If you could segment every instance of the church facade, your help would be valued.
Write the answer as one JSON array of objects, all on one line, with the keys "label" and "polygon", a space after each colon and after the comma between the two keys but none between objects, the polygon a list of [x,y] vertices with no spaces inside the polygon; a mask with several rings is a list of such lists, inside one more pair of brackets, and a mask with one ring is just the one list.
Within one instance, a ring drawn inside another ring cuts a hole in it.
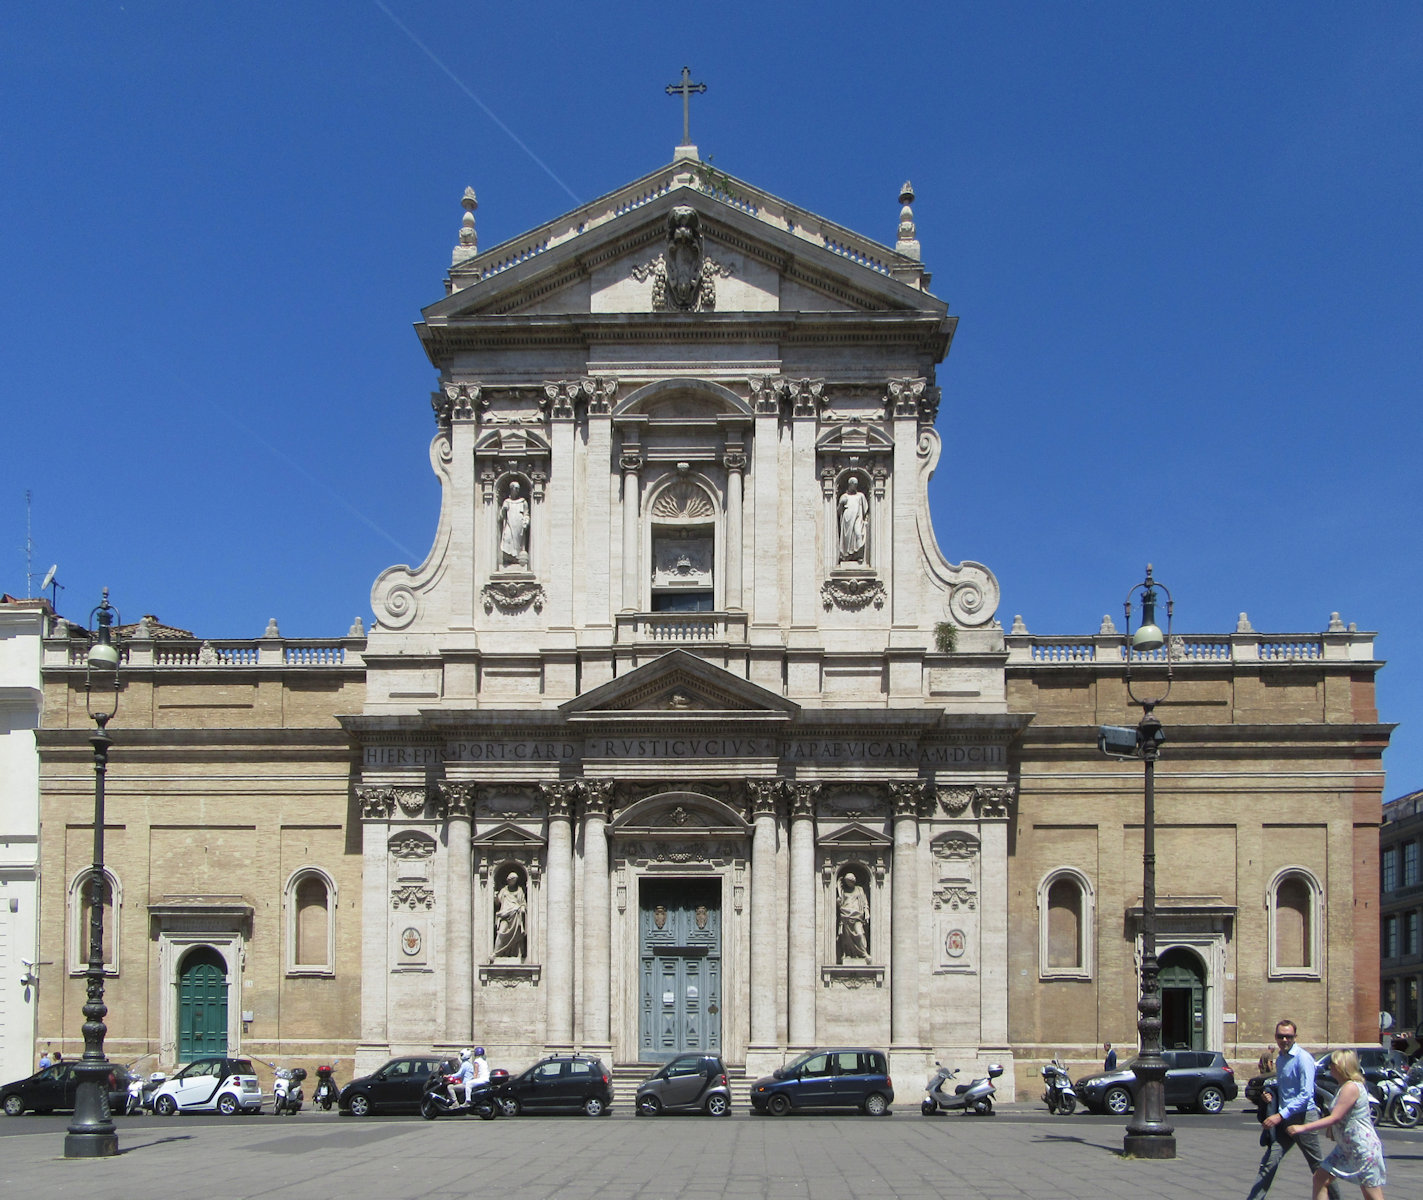
[{"label": "church facade", "polygon": [[[929,518],[928,483],[944,457],[937,378],[957,321],[928,289],[906,183],[895,246],[881,245],[704,166],[686,145],[671,165],[507,244],[478,251],[472,191],[445,290],[417,328],[437,375],[429,456],[443,495],[429,557],[382,572],[372,589],[373,627],[327,643],[291,643],[275,630],[251,643],[161,639],[154,624],[134,630],[110,771],[115,938],[111,1041],[170,1062],[209,1040],[271,1056],[351,1056],[362,1069],[404,1050],[481,1042],[512,1065],[573,1046],[630,1065],[704,1048],[755,1074],[816,1043],[876,1044],[909,1079],[932,1060],[1017,1062],[1020,1087],[1041,1058],[1134,1039],[1141,896],[1141,772],[1096,754],[1095,725],[1131,722],[1120,633],[1045,639],[1000,622],[998,582],[986,566],[947,557]],[[1243,618],[1234,634],[1172,640],[1173,695],[1159,711],[1174,738],[1158,778],[1161,929],[1168,1043],[1253,1055],[1281,1010],[1332,1041],[1368,1038],[1377,1003],[1377,831],[1387,730],[1373,709],[1373,639],[1336,621],[1321,635],[1257,635]],[[76,927],[84,809],[82,644],[72,637],[48,642],[42,759],[43,937],[63,944]],[[77,1034],[80,997],[72,977],[42,991],[41,1035]],[[222,1011],[193,1028],[200,995],[225,998]]]}]

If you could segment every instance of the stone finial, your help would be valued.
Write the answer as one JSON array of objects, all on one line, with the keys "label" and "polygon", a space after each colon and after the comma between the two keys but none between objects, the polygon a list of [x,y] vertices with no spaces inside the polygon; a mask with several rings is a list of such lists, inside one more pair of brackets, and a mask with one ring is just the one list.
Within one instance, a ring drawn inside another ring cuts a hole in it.
[{"label": "stone finial", "polygon": [[1014,614],[1013,621],[1010,630],[1010,634],[1025,635],[1030,633],[1020,614]]},{"label": "stone finial", "polygon": [[265,638],[281,638],[278,626],[277,619],[274,617],[269,619],[268,623],[262,636]]},{"label": "stone finial", "polygon": [[1337,611],[1330,613],[1330,618],[1328,626],[1328,632],[1346,632],[1346,627],[1341,618],[1341,614]]},{"label": "stone finial", "polygon": [[137,639],[146,639],[151,640],[156,636],[157,628],[157,621],[155,616],[151,614],[145,614],[140,620],[133,636]]},{"label": "stone finial", "polygon": [[905,181],[900,191],[899,200],[902,205],[898,229],[898,237],[895,248],[898,253],[917,260],[921,259],[921,247],[918,240],[912,205],[915,195],[911,182]]},{"label": "stone finial", "polygon": [[365,632],[363,622],[360,616],[356,616],[349,630],[347,636],[352,638],[365,637]]},{"label": "stone finial", "polygon": [[1239,614],[1235,633],[1245,634],[1255,632],[1245,612]]},{"label": "stone finial", "polygon": [[1110,614],[1104,614],[1098,631],[1099,635],[1113,635],[1119,633]]},{"label": "stone finial", "polygon": [[452,257],[452,265],[457,265],[476,256],[478,252],[476,227],[474,213],[478,206],[476,194],[472,187],[466,187],[461,202],[465,211],[461,223],[458,242]]}]

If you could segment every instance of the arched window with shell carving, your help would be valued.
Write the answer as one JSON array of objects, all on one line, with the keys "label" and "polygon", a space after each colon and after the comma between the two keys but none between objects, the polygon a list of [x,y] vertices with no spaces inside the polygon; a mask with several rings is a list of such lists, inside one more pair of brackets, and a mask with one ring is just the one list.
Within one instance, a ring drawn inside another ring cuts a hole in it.
[{"label": "arched window with shell carving", "polygon": [[680,471],[653,494],[648,507],[651,569],[649,610],[655,612],[709,612],[719,608],[717,582],[719,502],[711,485],[698,477]]}]

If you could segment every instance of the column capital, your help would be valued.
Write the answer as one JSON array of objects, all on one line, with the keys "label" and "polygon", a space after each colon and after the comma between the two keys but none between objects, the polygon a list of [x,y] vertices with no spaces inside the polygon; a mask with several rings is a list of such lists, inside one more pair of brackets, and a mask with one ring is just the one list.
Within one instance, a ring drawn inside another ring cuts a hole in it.
[{"label": "column capital", "polygon": [[790,814],[793,819],[813,818],[815,814],[815,807],[823,789],[820,783],[798,781],[788,785],[790,794]]},{"label": "column capital", "polygon": [[580,795],[582,818],[599,818],[606,820],[610,813],[612,797],[615,784],[612,779],[598,780],[581,780]]},{"label": "column capital", "polygon": [[580,781],[558,781],[556,782],[542,782],[538,785],[539,793],[545,804],[550,819],[570,819],[582,785]]},{"label": "column capital", "polygon": [[929,790],[929,785],[920,781],[896,781],[888,783],[888,787],[893,814],[896,820],[909,817],[918,818],[923,810]]},{"label": "column capital", "polygon": [[974,807],[976,816],[982,820],[1007,820],[1011,809],[1017,798],[1017,787],[1010,785],[1005,786],[981,787],[974,789]]},{"label": "column capital", "polygon": [[362,820],[388,820],[392,817],[395,806],[394,792],[392,788],[363,785],[355,787],[356,797],[361,809]]},{"label": "column capital", "polygon": [[619,455],[620,469],[625,473],[636,474],[640,472],[644,464],[642,453],[631,451],[625,451]]},{"label": "column capital", "polygon": [[787,789],[787,781],[780,779],[747,779],[746,784],[753,819],[760,816],[776,816],[782,806],[782,801]]},{"label": "column capital", "polygon": [[473,816],[475,802],[478,794],[478,785],[474,782],[441,780],[436,785],[436,814],[443,818],[461,818],[468,819]]},{"label": "column capital", "polygon": [[723,457],[723,464],[729,472],[738,473],[744,472],[748,463],[748,456],[742,451],[738,450],[734,451],[728,450]]}]

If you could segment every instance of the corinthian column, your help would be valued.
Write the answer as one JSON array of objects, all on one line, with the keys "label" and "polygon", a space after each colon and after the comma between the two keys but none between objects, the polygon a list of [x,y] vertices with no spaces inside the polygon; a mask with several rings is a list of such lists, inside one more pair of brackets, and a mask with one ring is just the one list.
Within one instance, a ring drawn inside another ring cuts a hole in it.
[{"label": "corinthian column", "polygon": [[783,784],[778,780],[749,781],[754,821],[751,870],[750,943],[750,1042],[752,1047],[770,1047],[776,1044],[777,1008],[775,981],[776,929],[776,819],[777,799]]},{"label": "corinthian column", "polygon": [[919,1016],[918,893],[917,881],[918,811],[925,790],[921,783],[892,783],[893,826],[891,920],[892,928],[890,971],[891,995],[891,1047],[917,1047],[920,1042]]},{"label": "corinthian column", "polygon": [[583,964],[583,1039],[589,1049],[610,1048],[610,915],[609,861],[606,828],[612,781],[589,781],[583,788],[583,911],[584,927]]},{"label": "corinthian column", "polygon": [[793,784],[791,812],[790,857],[791,873],[789,915],[789,1042],[794,1047],[812,1046],[816,1039],[815,945],[816,933],[814,854],[815,827],[814,806],[820,785],[805,783]]},{"label": "corinthian column", "polygon": [[545,973],[547,984],[546,1042],[551,1047],[571,1047],[573,1031],[573,962],[572,929],[573,925],[571,808],[575,783],[560,782],[540,785],[548,813],[545,929],[547,957]]},{"label": "corinthian column", "polygon": [[475,784],[465,782],[440,784],[441,799],[446,809],[447,823],[448,890],[449,900],[446,916],[446,940],[449,968],[446,980],[448,1041],[466,1042],[473,1036],[472,1021],[473,959],[471,834]]}]

